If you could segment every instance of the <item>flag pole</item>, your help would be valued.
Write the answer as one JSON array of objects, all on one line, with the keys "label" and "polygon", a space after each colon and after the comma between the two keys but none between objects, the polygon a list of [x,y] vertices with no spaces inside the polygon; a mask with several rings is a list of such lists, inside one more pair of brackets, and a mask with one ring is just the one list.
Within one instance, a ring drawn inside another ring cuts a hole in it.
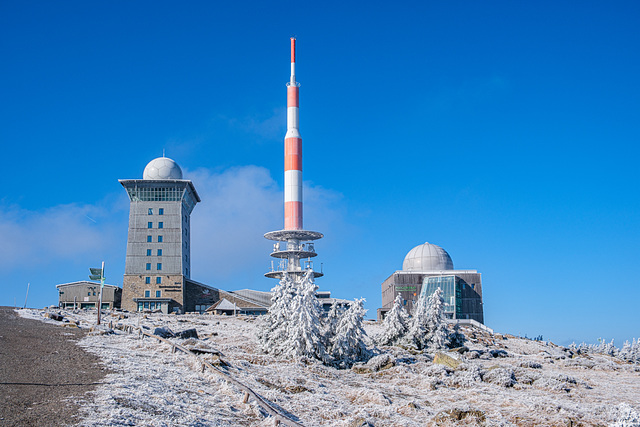
[{"label": "flag pole", "polygon": [[98,305],[97,324],[98,325],[100,325],[101,321],[101,314],[102,298],[104,282],[105,279],[104,274],[104,260],[102,263],[100,279],[101,284],[100,288]]}]

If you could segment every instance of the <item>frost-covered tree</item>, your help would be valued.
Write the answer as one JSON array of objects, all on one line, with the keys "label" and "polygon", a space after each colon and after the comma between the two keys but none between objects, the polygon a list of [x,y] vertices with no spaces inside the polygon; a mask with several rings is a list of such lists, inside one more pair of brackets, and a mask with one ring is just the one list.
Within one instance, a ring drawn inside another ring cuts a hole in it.
[{"label": "frost-covered tree", "polygon": [[363,318],[366,312],[363,306],[365,299],[361,298],[354,301],[341,317],[336,328],[336,333],[331,339],[331,353],[337,364],[343,366],[350,366],[356,362],[367,360],[370,354],[365,342],[366,336],[363,326]]},{"label": "frost-covered tree", "polygon": [[460,328],[458,323],[454,323],[453,331],[450,335],[450,340],[449,347],[454,348],[461,347],[465,344],[466,339],[465,335],[461,332],[460,333]]},{"label": "frost-covered tree", "polygon": [[426,317],[428,333],[427,338],[427,348],[431,351],[443,349],[447,347],[450,341],[449,332],[444,312],[444,305],[443,292],[441,288],[437,288],[436,290],[429,298]]},{"label": "frost-covered tree", "polygon": [[425,294],[421,293],[410,321],[408,330],[404,337],[400,343],[405,346],[414,348],[420,350],[426,346],[426,338],[429,331],[427,321],[427,298]]},{"label": "frost-covered tree", "polygon": [[631,362],[640,363],[640,339],[636,339],[634,338],[632,342],[626,341],[623,346],[618,355],[622,359]]},{"label": "frost-covered tree", "polygon": [[292,304],[296,293],[296,288],[294,280],[285,272],[278,285],[272,289],[272,304],[263,320],[262,324],[258,331],[258,338],[262,351],[275,355],[279,355],[283,353],[285,349],[286,342],[289,336],[288,331],[291,315]]},{"label": "frost-covered tree", "polygon": [[326,357],[325,335],[321,321],[323,311],[320,303],[318,299],[315,295],[317,288],[313,280],[313,271],[309,270],[298,285],[298,292],[294,295],[290,312],[290,321],[288,322],[287,335],[282,354],[286,357],[299,357],[303,356],[325,361]]},{"label": "frost-covered tree", "polygon": [[335,301],[331,306],[326,318],[325,327],[327,340],[330,340],[331,337],[335,335],[338,324],[342,311],[343,311],[337,301]]},{"label": "frost-covered tree", "polygon": [[399,293],[395,299],[393,307],[387,314],[382,324],[383,331],[379,335],[375,337],[375,340],[378,345],[394,345],[402,340],[409,328],[409,316],[402,304],[403,299]]}]

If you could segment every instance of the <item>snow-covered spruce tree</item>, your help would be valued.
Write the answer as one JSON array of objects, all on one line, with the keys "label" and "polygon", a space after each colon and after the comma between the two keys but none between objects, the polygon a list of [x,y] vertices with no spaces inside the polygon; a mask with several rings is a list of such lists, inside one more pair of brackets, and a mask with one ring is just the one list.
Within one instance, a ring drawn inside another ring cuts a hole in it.
[{"label": "snow-covered spruce tree", "polygon": [[382,324],[383,330],[380,334],[375,337],[375,342],[379,345],[393,345],[399,342],[404,337],[408,330],[409,326],[409,316],[402,304],[402,297],[399,293],[395,299],[393,307],[387,314]]},{"label": "snow-covered spruce tree", "polygon": [[263,322],[258,331],[258,338],[260,345],[262,351],[277,356],[284,352],[286,341],[288,337],[288,326],[291,316],[291,308],[296,291],[295,284],[291,277],[285,272],[278,285],[272,289],[272,304],[269,309],[267,315],[263,317]]},{"label": "snow-covered spruce tree", "polygon": [[329,342],[330,338],[335,335],[339,320],[343,310],[337,302],[338,301],[334,301],[334,302],[331,306],[326,318],[325,323],[325,333],[327,338],[327,342]]},{"label": "snow-covered spruce tree", "polygon": [[340,318],[336,329],[336,333],[331,339],[331,354],[335,360],[335,364],[341,367],[350,367],[356,362],[368,360],[371,355],[366,345],[365,341],[366,333],[363,327],[363,318],[366,312],[363,306],[365,299],[361,298],[355,300]]},{"label": "snow-covered spruce tree", "polygon": [[429,332],[427,318],[427,299],[422,293],[419,298],[410,321],[408,330],[404,337],[399,344],[419,350],[421,350],[425,347],[427,342],[426,339]]},{"label": "snow-covered spruce tree", "polygon": [[287,335],[283,348],[282,355],[291,358],[303,357],[315,358],[325,362],[326,358],[326,351],[325,338],[321,321],[323,312],[321,304],[315,294],[317,287],[313,280],[313,271],[309,270],[305,275],[301,282],[297,284],[298,290],[294,296],[290,311],[290,318],[287,326]]},{"label": "snow-covered spruce tree", "polygon": [[461,332],[460,333],[460,328],[458,323],[455,323],[453,329],[453,330],[450,335],[450,340],[449,347],[454,348],[461,347],[465,344],[466,339],[465,335]]},{"label": "snow-covered spruce tree", "polygon": [[441,288],[437,288],[435,292],[430,296],[427,311],[427,325],[428,329],[427,342],[427,348],[431,351],[446,349],[450,341],[449,332],[444,312],[444,305],[443,292]]}]

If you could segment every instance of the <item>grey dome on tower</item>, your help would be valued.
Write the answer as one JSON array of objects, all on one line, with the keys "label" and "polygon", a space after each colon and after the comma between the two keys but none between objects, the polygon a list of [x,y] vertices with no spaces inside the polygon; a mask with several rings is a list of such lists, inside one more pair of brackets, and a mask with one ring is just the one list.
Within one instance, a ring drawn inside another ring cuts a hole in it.
[{"label": "grey dome on tower", "polygon": [[183,177],[182,171],[178,164],[172,159],[165,157],[161,157],[155,159],[148,163],[144,170],[143,175],[143,180],[181,180]]},{"label": "grey dome on tower", "polygon": [[429,271],[452,270],[454,269],[452,260],[449,254],[444,249],[439,246],[427,242],[415,247],[409,251],[404,260],[403,265],[403,271]]}]

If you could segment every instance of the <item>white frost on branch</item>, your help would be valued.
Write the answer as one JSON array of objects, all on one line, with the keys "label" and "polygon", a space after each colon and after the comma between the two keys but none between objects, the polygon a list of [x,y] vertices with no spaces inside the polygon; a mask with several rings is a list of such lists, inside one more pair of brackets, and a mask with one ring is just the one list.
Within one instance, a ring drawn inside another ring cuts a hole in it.
[{"label": "white frost on branch", "polygon": [[367,360],[371,355],[366,345],[365,341],[366,333],[363,327],[363,318],[366,312],[363,306],[365,299],[361,298],[355,300],[341,317],[337,326],[336,333],[331,339],[331,352],[338,365],[346,367],[350,366],[356,362]]},{"label": "white frost on branch", "polygon": [[402,304],[402,297],[399,293],[395,299],[393,307],[387,314],[382,324],[383,332],[374,338],[378,345],[395,345],[404,337],[408,330],[409,320],[408,314]]}]

